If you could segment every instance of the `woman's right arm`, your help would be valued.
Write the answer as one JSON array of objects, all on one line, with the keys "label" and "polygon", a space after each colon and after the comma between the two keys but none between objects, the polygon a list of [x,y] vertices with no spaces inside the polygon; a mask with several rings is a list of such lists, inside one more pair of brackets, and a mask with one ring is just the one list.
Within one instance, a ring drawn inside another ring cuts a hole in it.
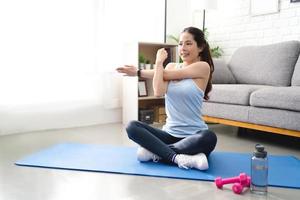
[{"label": "woman's right arm", "polygon": [[140,77],[148,79],[152,79],[154,76],[154,70],[152,69],[150,70],[140,70]]},{"label": "woman's right arm", "polygon": [[[205,72],[206,72],[205,67],[209,70],[209,66],[204,62],[199,62],[195,64],[192,64],[189,66],[183,69],[174,69],[175,63],[169,63],[174,67],[168,68],[167,67],[162,71],[164,71],[163,76],[163,80],[165,81],[182,79],[187,78],[201,78],[204,71]],[[116,69],[119,73],[123,73],[128,76],[136,76],[138,75],[138,71],[136,67],[132,65],[125,65],[122,67],[120,67]],[[145,69],[141,70],[140,71],[140,77],[147,79],[153,79],[154,75],[154,69],[148,70],[143,70]]]},{"label": "woman's right arm", "polygon": [[[116,69],[119,73],[123,73],[127,75],[128,76],[137,76],[138,74],[138,70],[135,66],[131,65],[124,65],[123,67],[119,67]],[[152,79],[154,75],[154,71],[153,69],[151,70],[140,70],[140,77],[147,79]]]}]

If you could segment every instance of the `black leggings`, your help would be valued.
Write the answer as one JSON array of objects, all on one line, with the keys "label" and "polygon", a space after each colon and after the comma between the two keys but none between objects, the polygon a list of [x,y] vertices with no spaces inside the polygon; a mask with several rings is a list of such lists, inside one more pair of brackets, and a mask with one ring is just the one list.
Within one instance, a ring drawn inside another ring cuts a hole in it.
[{"label": "black leggings", "polygon": [[200,131],[193,135],[183,138],[179,138],[175,137],[164,131],[160,129],[152,127],[145,123],[138,121],[131,121],[128,125],[126,129],[129,138],[138,144],[143,147],[162,158],[162,161],[167,162],[173,162],[173,160],[177,154],[187,154],[192,155],[200,153],[204,153],[208,157],[210,153],[214,150],[217,142],[217,138],[214,132],[208,130],[204,130]]}]

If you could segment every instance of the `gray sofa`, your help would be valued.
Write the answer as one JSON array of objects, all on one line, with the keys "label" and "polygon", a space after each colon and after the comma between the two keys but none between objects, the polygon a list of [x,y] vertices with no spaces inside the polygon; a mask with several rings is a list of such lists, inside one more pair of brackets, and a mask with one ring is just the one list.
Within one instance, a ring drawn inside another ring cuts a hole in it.
[{"label": "gray sofa", "polygon": [[300,137],[300,41],[289,41],[284,42],[262,46],[252,46],[242,47],[235,51],[228,64],[220,60],[214,60],[215,67],[215,71],[213,75],[213,89],[210,95],[210,99],[203,104],[203,114],[206,121],[226,124],[241,127]]}]

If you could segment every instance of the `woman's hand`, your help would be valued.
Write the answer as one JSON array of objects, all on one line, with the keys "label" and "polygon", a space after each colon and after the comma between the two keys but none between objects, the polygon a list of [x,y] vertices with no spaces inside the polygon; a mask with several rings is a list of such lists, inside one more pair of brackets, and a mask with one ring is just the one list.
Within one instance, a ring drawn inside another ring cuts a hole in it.
[{"label": "woman's hand", "polygon": [[168,55],[167,51],[163,48],[162,48],[158,50],[156,56],[156,60],[155,64],[158,65],[162,65],[164,61],[165,61],[168,56]]},{"label": "woman's hand", "polygon": [[116,68],[117,72],[121,73],[125,73],[125,75],[130,76],[137,76],[137,68],[135,66],[131,65],[123,65],[125,66]]}]

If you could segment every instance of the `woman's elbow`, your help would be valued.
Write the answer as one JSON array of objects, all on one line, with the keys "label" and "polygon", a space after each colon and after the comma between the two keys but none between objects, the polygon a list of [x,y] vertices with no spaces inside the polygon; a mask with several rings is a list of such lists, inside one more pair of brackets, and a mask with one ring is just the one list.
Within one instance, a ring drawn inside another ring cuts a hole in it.
[{"label": "woman's elbow", "polygon": [[165,95],[165,92],[164,91],[154,90],[154,96],[157,97],[161,97]]},{"label": "woman's elbow", "polygon": [[163,79],[164,81],[168,81],[176,79],[175,77],[174,79],[174,72],[172,75],[172,71],[168,70],[164,70]]}]

